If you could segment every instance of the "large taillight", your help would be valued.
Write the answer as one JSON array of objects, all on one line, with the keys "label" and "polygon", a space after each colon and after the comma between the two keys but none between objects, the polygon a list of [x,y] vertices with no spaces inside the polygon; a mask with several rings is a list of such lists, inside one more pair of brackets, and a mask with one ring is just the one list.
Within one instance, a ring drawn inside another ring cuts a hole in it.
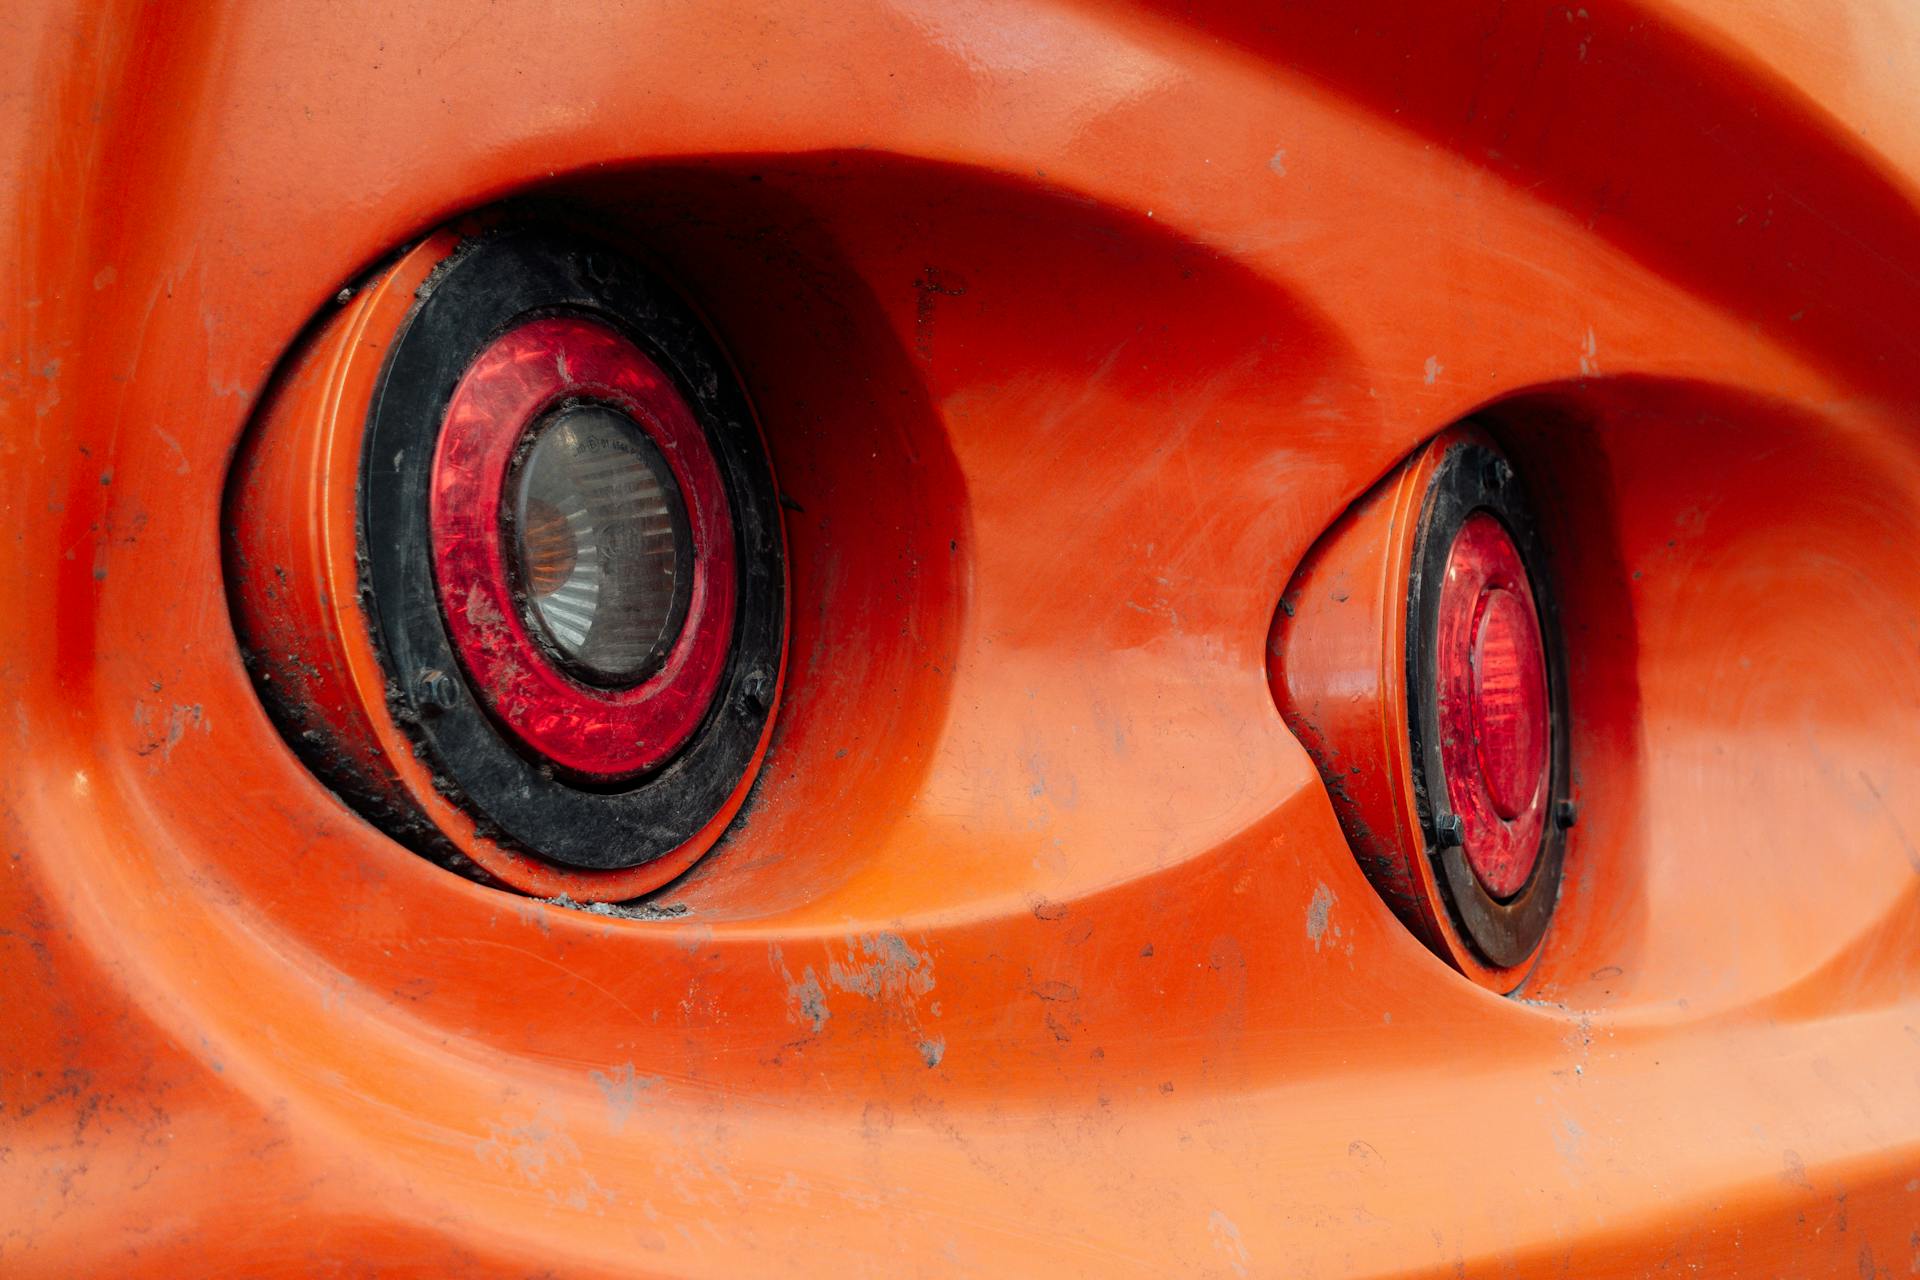
[{"label": "large taillight", "polygon": [[243,451],[228,502],[236,620],[263,694],[303,758],[372,819],[416,848],[467,872],[528,892],[602,900],[629,898],[669,880],[712,844],[742,802],[771,730],[786,633],[783,545],[770,466],[749,407],[723,355],[680,300],[641,268],[592,241],[529,229],[497,229],[471,236],[435,235],[382,274],[321,328],[287,370]]},{"label": "large taillight", "polygon": [[1314,548],[1287,589],[1269,647],[1269,676],[1281,712],[1319,765],[1337,814],[1360,863],[1391,907],[1428,945],[1482,984],[1509,991],[1523,981],[1541,946],[1558,896],[1568,827],[1572,821],[1565,678],[1542,543],[1515,470],[1489,439],[1469,428],[1441,435],[1353,506]]},{"label": "large taillight", "polygon": [[562,770],[593,779],[622,777],[655,767],[685,745],[706,714],[728,662],[738,601],[732,513],[718,464],[698,421],[673,381],[630,340],[598,320],[578,315],[539,317],[511,329],[484,348],[455,389],[434,449],[429,481],[432,562],[440,606],[454,650],[483,705],[525,747]]}]

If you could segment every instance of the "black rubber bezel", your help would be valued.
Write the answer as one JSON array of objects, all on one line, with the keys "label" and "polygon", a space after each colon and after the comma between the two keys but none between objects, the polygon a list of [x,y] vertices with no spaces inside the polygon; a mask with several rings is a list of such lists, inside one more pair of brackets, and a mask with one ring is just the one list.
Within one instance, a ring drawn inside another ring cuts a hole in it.
[{"label": "black rubber bezel", "polygon": [[[526,429],[509,466],[500,508],[502,537],[511,547],[518,536],[516,496],[529,458],[540,438],[567,413],[585,408],[598,408],[620,416],[648,445],[637,456],[660,484],[668,509],[677,566],[692,566],[694,554],[689,520],[678,482],[651,432],[621,406],[593,399],[567,399],[541,415]],[[643,663],[631,675],[613,676],[569,655],[553,635],[551,628],[532,603],[519,555],[506,556],[512,599],[528,632],[550,664],[587,687],[599,689],[634,688],[653,676],[665,662],[682,630],[690,602],[693,575],[687,572],[676,577],[667,620],[657,641]]]},{"label": "black rubber bezel", "polygon": [[[1561,633],[1540,537],[1510,463],[1493,449],[1471,440],[1451,445],[1434,470],[1423,502],[1409,582],[1406,663],[1412,772],[1422,838],[1455,924],[1484,961],[1498,967],[1515,967],[1533,954],[1549,925],[1559,895],[1566,838],[1564,823],[1570,776],[1566,677]],[[1437,632],[1441,585],[1456,535],[1468,516],[1484,510],[1501,520],[1513,538],[1534,595],[1546,657],[1552,722],[1548,812],[1533,873],[1516,895],[1504,900],[1492,896],[1476,877],[1461,845],[1437,838],[1448,796],[1439,736]]]},{"label": "black rubber bezel", "polygon": [[[682,846],[714,817],[742,784],[767,726],[783,654],[785,618],[784,556],[776,488],[752,412],[725,359],[698,319],[664,284],[620,254],[575,236],[517,227],[469,240],[422,289],[420,300],[397,334],[368,412],[360,498],[363,583],[396,717],[413,736],[440,789],[473,814],[485,833],[535,855],[573,867],[606,870],[644,865]],[[465,677],[442,617],[431,557],[427,491],[436,441],[456,382],[489,342],[524,319],[558,310],[586,313],[625,333],[674,378],[702,427],[722,476],[734,523],[738,603],[730,657],[707,717],[680,751],[658,769],[618,786],[589,787],[557,776],[551,766],[532,760],[494,723]],[[420,695],[428,673],[442,673],[433,702]]]}]

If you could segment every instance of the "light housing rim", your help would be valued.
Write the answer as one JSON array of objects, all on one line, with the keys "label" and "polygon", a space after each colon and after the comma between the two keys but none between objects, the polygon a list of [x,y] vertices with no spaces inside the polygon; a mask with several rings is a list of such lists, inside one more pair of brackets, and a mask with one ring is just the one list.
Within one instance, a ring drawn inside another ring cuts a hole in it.
[{"label": "light housing rim", "polygon": [[[1545,549],[1517,473],[1506,457],[1477,435],[1444,442],[1421,501],[1408,574],[1404,660],[1407,746],[1419,834],[1453,923],[1485,962],[1500,969],[1516,969],[1536,954],[1554,914],[1561,886],[1570,802],[1570,728],[1565,655]],[[1527,881],[1509,898],[1495,897],[1475,872],[1459,837],[1458,818],[1449,808],[1439,700],[1440,661],[1437,646],[1442,585],[1454,542],[1467,519],[1480,510],[1495,515],[1511,536],[1532,592],[1546,667],[1549,714],[1549,769],[1539,850]]]}]

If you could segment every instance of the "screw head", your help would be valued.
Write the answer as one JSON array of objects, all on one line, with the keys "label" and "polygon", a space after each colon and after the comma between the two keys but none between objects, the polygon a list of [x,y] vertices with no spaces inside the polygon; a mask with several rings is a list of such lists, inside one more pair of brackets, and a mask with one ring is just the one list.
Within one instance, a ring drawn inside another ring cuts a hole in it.
[{"label": "screw head", "polygon": [[744,705],[756,714],[763,713],[770,706],[773,689],[773,679],[764,669],[756,668],[745,676],[740,687],[740,696]]},{"label": "screw head", "polygon": [[423,710],[436,713],[451,709],[457,703],[458,691],[452,677],[444,671],[431,668],[419,673],[415,680],[414,689],[416,700]]}]

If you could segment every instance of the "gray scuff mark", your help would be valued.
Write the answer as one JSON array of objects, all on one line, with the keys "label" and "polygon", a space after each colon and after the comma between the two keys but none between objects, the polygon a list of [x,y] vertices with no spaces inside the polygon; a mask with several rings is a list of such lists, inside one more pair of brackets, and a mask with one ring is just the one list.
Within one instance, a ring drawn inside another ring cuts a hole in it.
[{"label": "gray scuff mark", "polygon": [[1283,147],[1275,151],[1268,161],[1268,168],[1278,176],[1283,177],[1287,176],[1286,159],[1287,152]]},{"label": "gray scuff mark", "polygon": [[[61,403],[61,396],[57,385],[51,386],[38,397],[35,408],[37,434],[40,419],[47,418]],[[41,446],[36,434],[35,443],[36,448]],[[57,369],[58,360],[53,363]]]},{"label": "gray scuff mark", "polygon": [[1429,356],[1425,362],[1423,373],[1425,385],[1431,386],[1435,385],[1440,374],[1444,371],[1444,367],[1436,356]]},{"label": "gray scuff mark", "polygon": [[789,989],[797,1000],[799,1012],[811,1022],[813,1030],[816,1034],[822,1029],[830,1014],[825,998],[825,993],[810,965],[805,971],[804,981]]},{"label": "gray scuff mark", "polygon": [[1584,377],[1597,375],[1600,371],[1597,359],[1597,338],[1594,330],[1590,325],[1586,331],[1585,337],[1580,349],[1579,368],[1580,375]]},{"label": "gray scuff mark", "polygon": [[1236,1275],[1244,1277],[1249,1274],[1250,1256],[1237,1226],[1223,1211],[1216,1209],[1209,1214],[1208,1231],[1215,1248],[1229,1264]]},{"label": "gray scuff mark", "polygon": [[616,1134],[622,1132],[637,1106],[640,1094],[654,1087],[658,1077],[637,1076],[632,1063],[627,1062],[610,1072],[590,1071],[590,1078],[601,1091],[608,1109],[610,1130]]},{"label": "gray scuff mark", "polygon": [[153,708],[143,701],[134,705],[133,721],[141,737],[134,754],[144,758],[158,753],[162,763],[170,762],[171,752],[191,728],[197,728],[204,732],[211,732],[201,704],[174,704],[167,710],[163,724]]},{"label": "gray scuff mark", "polygon": [[1585,1130],[1573,1117],[1563,1116],[1560,1121],[1559,1129],[1553,1134],[1552,1139],[1557,1152],[1563,1161],[1572,1164],[1580,1161],[1587,1135]]},{"label": "gray scuff mark", "polygon": [[1062,775],[1051,769],[1045,755],[1033,752],[1025,763],[1029,780],[1028,795],[1035,799],[1045,797],[1062,809],[1072,809],[1078,806],[1077,778],[1070,773]]},{"label": "gray scuff mark", "polygon": [[788,1019],[798,1025],[808,1026],[812,1034],[817,1035],[822,1031],[831,1013],[826,1001],[826,994],[812,966],[806,966],[801,979],[796,980],[784,960],[783,951],[777,943],[770,947],[771,960],[786,985]]},{"label": "gray scuff mark", "polygon": [[[896,934],[884,932],[855,938],[845,963],[835,960],[829,962],[828,979],[837,989],[876,1000],[885,997],[916,997],[932,990],[934,982],[931,964]],[[866,963],[856,959],[855,951],[866,957]]]},{"label": "gray scuff mark", "polygon": [[1593,1041],[1593,1030],[1590,1016],[1581,1014],[1570,1030],[1565,1042],[1570,1051],[1578,1058],[1585,1059],[1590,1058]]},{"label": "gray scuff mark", "polygon": [[677,948],[689,955],[696,955],[711,944],[714,936],[712,927],[704,922],[697,922],[675,930],[671,934]]},{"label": "gray scuff mark", "polygon": [[177,438],[157,425],[154,429],[156,435],[170,448],[176,460],[175,473],[183,476],[190,473],[190,465],[186,452]]},{"label": "gray scuff mark", "polygon": [[531,924],[544,936],[551,936],[551,927],[548,914],[538,909],[541,899],[520,899],[512,905],[513,913],[524,924]]},{"label": "gray scuff mark", "polygon": [[1337,900],[1333,892],[1323,883],[1318,883],[1308,907],[1306,921],[1307,935],[1318,952],[1321,948],[1323,940],[1329,927],[1331,910]]},{"label": "gray scuff mark", "polygon": [[572,899],[564,893],[554,897],[538,900],[547,904],[598,916],[631,920],[654,921],[683,918],[689,914],[690,909],[683,904],[676,904],[581,902]]},{"label": "gray scuff mark", "polygon": [[[796,979],[777,944],[770,948],[772,963],[785,984],[789,1020],[819,1035],[831,1015],[828,1003],[829,991],[843,992],[871,1003],[885,1022],[903,1026],[916,1055],[929,1069],[940,1065],[948,1051],[946,1039],[923,1028],[919,1000],[936,987],[932,960],[896,933],[882,932],[848,938],[845,956],[828,955],[824,977],[809,964]],[[932,1017],[939,1017],[940,1003],[932,1002],[928,1011]]]},{"label": "gray scuff mark", "polygon": [[613,1193],[598,1184],[589,1171],[580,1166],[580,1148],[564,1130],[553,1107],[543,1106],[527,1119],[514,1123],[487,1122],[488,1137],[474,1144],[475,1155],[483,1161],[516,1175],[525,1184],[544,1193],[549,1202],[581,1211],[603,1212],[614,1199]]}]

